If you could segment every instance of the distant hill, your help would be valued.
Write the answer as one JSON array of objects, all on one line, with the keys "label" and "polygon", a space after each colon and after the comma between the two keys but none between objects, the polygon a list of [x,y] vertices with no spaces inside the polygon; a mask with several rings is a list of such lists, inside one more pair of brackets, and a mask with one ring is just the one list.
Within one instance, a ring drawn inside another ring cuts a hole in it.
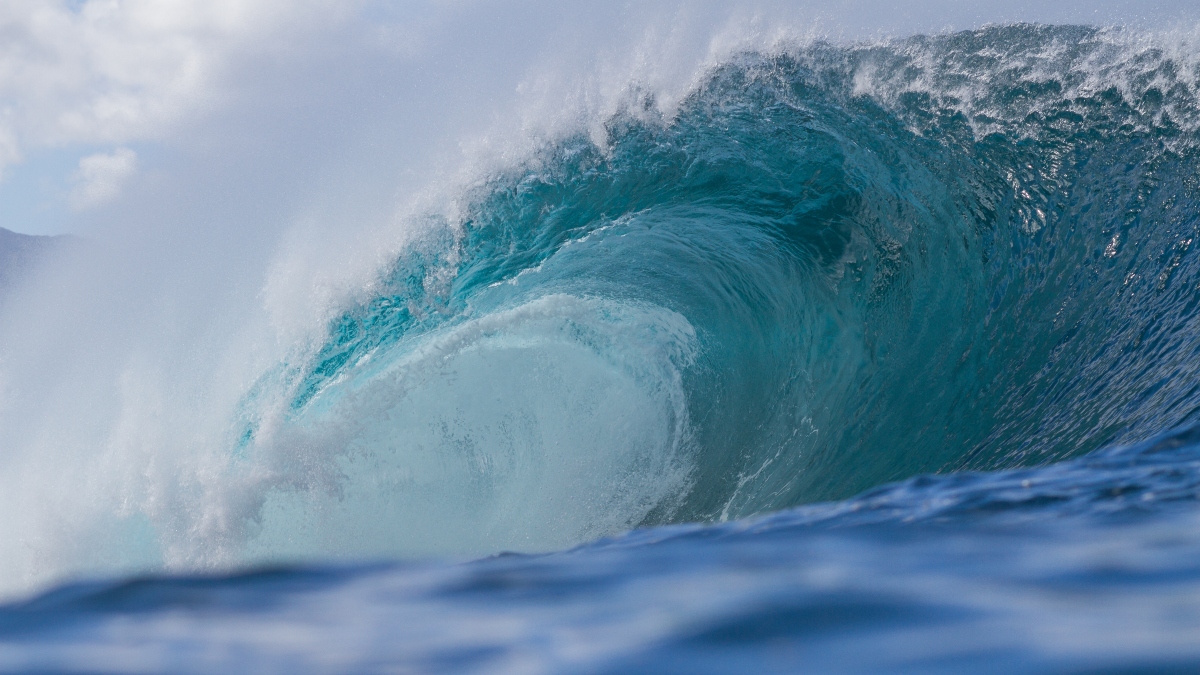
[{"label": "distant hill", "polygon": [[55,248],[75,238],[67,236],[39,236],[19,234],[0,227],[0,288],[7,286],[40,258]]}]

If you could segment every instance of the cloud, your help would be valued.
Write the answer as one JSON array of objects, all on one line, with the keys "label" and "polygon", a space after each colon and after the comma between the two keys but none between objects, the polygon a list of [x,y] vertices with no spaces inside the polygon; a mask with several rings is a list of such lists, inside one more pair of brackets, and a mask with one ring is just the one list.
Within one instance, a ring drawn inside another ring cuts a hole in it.
[{"label": "cloud", "polygon": [[343,16],[354,3],[323,0],[91,0],[68,2],[41,0],[5,0],[0,3],[0,172],[41,147],[61,147],[73,144],[121,144],[161,138],[188,117],[212,108],[222,97],[222,77],[244,52],[286,48],[307,30],[319,30]]},{"label": "cloud", "polygon": [[121,147],[108,154],[98,153],[82,158],[74,177],[76,184],[69,198],[72,209],[80,211],[104,204],[117,196],[129,178],[135,173],[137,166],[137,155],[132,149]]}]

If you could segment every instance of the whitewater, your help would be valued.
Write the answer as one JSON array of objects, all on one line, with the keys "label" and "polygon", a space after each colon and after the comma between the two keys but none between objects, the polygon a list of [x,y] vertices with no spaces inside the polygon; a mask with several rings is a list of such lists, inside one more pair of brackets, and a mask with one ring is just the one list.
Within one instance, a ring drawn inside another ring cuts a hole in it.
[{"label": "whitewater", "polygon": [[[211,158],[212,137],[161,163],[85,232],[0,287],[0,637],[0,672],[1192,672],[1200,666],[1200,40],[1194,22],[1173,26],[1016,23],[859,35],[767,14],[705,17],[678,11],[664,25],[639,14],[616,33],[634,36],[599,60],[576,61],[586,30],[551,43],[555,67],[519,73],[514,95],[504,63],[468,73],[494,109],[402,96],[356,128],[352,104],[236,126],[233,155]],[[299,110],[309,80],[279,82],[280,107]],[[414,74],[396,91],[440,91]]]}]

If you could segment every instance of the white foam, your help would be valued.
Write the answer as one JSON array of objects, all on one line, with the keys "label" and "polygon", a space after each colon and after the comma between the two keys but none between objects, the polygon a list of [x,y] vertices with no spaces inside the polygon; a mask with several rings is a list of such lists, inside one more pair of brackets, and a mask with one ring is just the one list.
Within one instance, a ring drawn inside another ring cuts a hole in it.
[{"label": "white foam", "polygon": [[272,487],[246,556],[253,558],[351,557],[553,549],[629,529],[657,508],[667,515],[688,486],[690,435],[681,371],[694,358],[695,334],[683,316],[658,308],[561,295],[549,295],[440,330],[389,350],[393,360],[328,386],[303,412],[264,431],[246,461],[266,466]]}]

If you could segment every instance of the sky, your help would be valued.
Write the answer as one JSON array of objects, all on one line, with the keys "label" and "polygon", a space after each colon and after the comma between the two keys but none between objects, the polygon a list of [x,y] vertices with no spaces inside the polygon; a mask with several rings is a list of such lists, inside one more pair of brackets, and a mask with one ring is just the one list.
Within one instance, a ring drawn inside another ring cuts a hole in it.
[{"label": "sky", "polygon": [[[637,62],[668,54],[682,63],[696,62],[729,22],[763,26],[784,25],[850,41],[879,35],[970,28],[991,22],[1028,21],[1139,25],[1154,30],[1197,25],[1195,0],[1004,2],[869,0],[770,2],[612,3],[383,0],[6,0],[0,4],[0,227],[32,234],[93,233],[150,212],[179,219],[160,203],[192,200],[202,209],[236,208],[242,216],[259,208],[290,213],[381,208],[420,191],[423,181],[461,159],[464,146],[488,145],[488,130],[501,123],[522,124],[522,109],[556,106],[565,82],[599,72],[639,72]],[[688,68],[662,69],[669,78]]]}]

